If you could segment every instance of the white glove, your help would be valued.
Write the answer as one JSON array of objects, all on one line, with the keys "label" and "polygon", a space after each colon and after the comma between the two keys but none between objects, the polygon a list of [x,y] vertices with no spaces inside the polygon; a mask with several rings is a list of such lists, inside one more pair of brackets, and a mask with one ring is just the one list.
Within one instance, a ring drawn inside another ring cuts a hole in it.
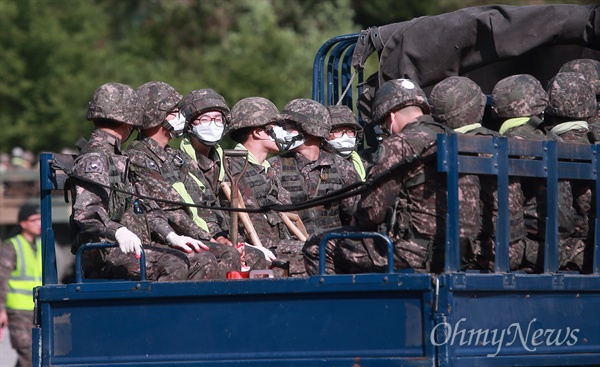
[{"label": "white glove", "polygon": [[115,237],[120,249],[124,253],[128,253],[135,252],[136,258],[140,259],[142,248],[141,241],[139,237],[125,227],[120,227],[115,233]]},{"label": "white glove", "polygon": [[191,253],[192,251],[199,252],[203,249],[204,250],[209,250],[208,246],[207,246],[200,241],[187,236],[182,236],[178,235],[174,232],[172,232],[167,235],[166,239],[169,245],[173,247],[181,250],[187,253]]},{"label": "white glove", "polygon": [[268,249],[262,246],[254,246],[247,243],[245,243],[245,245],[250,247],[258,249],[263,252],[264,255],[267,260],[272,261],[277,257]]}]

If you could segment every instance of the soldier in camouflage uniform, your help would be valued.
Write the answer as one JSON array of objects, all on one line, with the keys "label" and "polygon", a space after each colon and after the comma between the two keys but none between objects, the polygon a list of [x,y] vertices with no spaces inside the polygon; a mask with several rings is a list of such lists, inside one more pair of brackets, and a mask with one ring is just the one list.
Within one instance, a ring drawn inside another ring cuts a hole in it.
[{"label": "soldier in camouflage uniform", "polygon": [[596,96],[596,114],[588,120],[590,128],[595,134],[595,142],[600,141],[600,61],[591,59],[575,59],[577,60],[572,60],[566,63],[560,68],[559,72],[574,72],[581,73],[594,88]]},{"label": "soldier in camouflage uniform", "polygon": [[[562,141],[570,143],[589,144],[591,135],[587,121],[596,115],[596,93],[593,87],[581,73],[569,72],[559,72],[548,84],[549,105],[546,110],[547,128],[551,128],[551,132],[560,137]],[[571,236],[584,242],[590,238],[590,225],[594,220],[590,217],[592,204],[592,182],[573,180],[571,184],[575,214],[575,231]],[[581,271],[583,266],[584,249],[577,247],[572,247],[564,252],[560,262],[565,268]]]},{"label": "soldier in camouflage uniform", "polygon": [[[280,178],[282,186],[290,193],[292,203],[296,204],[324,195],[361,180],[349,161],[321,148],[324,139],[328,137],[331,127],[331,117],[326,107],[319,103],[308,99],[296,99],[291,101],[283,108],[279,125],[272,135],[283,154],[269,159],[275,175]],[[356,201],[354,197],[298,211],[309,235],[313,234],[325,229],[330,229],[350,224]]]},{"label": "soldier in camouflage uniform", "polygon": [[[459,214],[461,227],[461,252],[469,254],[470,249],[477,257],[477,265],[483,269],[494,270],[496,233],[496,225],[498,210],[497,177],[485,175],[479,177],[472,175],[462,175],[459,179],[459,196],[461,203]],[[502,136],[497,132],[483,127],[481,123],[485,109],[486,97],[477,84],[468,78],[459,76],[452,76],[440,82],[433,88],[429,99],[432,109],[432,115],[435,120],[445,124],[457,133],[476,136]],[[522,264],[523,260],[524,250],[529,240],[525,236],[525,230],[523,212],[523,195],[519,178],[512,176],[509,180],[508,206],[509,210],[509,248],[510,270],[520,269],[531,270],[532,266],[528,263]],[[481,205],[467,204],[464,211],[462,200],[480,200]],[[478,210],[472,213],[467,209]]]},{"label": "soldier in camouflage uniform", "polygon": [[366,176],[366,162],[361,158],[356,150],[357,143],[362,137],[362,127],[358,122],[357,118],[349,107],[344,105],[336,105],[332,106],[326,106],[330,113],[332,126],[330,132],[323,145],[324,149],[339,155],[351,162],[361,180],[364,180]]},{"label": "soldier in camouflage uniform", "polygon": [[[556,135],[543,129],[543,113],[548,105],[548,96],[537,79],[528,74],[519,74],[504,78],[495,85],[492,92],[492,111],[494,116],[503,120],[500,130],[502,135],[518,139],[537,140],[561,140]],[[528,242],[524,253],[525,261],[536,265],[536,271],[541,271],[543,264],[543,251],[538,251],[539,246],[545,244],[547,198],[546,193],[546,182],[542,179],[529,179],[521,182],[524,196],[524,214],[527,237],[535,242],[538,246]],[[574,228],[574,215],[572,190],[569,181],[559,181],[558,185],[559,195],[557,199],[560,210],[558,214],[559,236],[559,252],[564,253],[566,248],[579,248],[583,246],[582,242],[571,238]]]},{"label": "soldier in camouflage uniform", "polygon": [[[73,210],[70,220],[70,225],[74,236],[72,250],[74,254],[81,245],[90,242],[117,242],[119,247],[100,250],[87,250],[82,257],[82,266],[86,277],[95,278],[139,278],[139,259],[143,240],[146,262],[147,278],[151,280],[167,281],[188,279],[189,269],[187,258],[179,251],[160,244],[151,242],[145,226],[134,212],[130,195],[119,192],[111,188],[132,192],[132,188],[129,182],[129,163],[127,157],[121,153],[121,143],[127,140],[133,130],[141,124],[140,106],[136,93],[130,86],[109,82],[96,90],[88,108],[87,119],[93,121],[95,127],[90,139],[82,149],[74,164],[73,173],[90,181],[75,179],[73,187]],[[145,220],[149,226],[160,228],[166,221],[160,209],[155,206],[147,206]],[[99,186],[96,183],[112,187],[109,189]]]},{"label": "soldier in camouflage uniform", "polygon": [[[210,206],[219,206],[218,198],[221,193],[220,185],[225,179],[225,172],[223,164],[223,150],[219,144],[225,130],[230,110],[223,97],[211,89],[199,89],[191,92],[183,98],[178,109],[185,119],[184,135],[180,147],[183,152],[184,161],[180,168],[184,186],[194,203]],[[205,219],[209,233],[221,243],[234,246],[228,237],[229,233],[229,215],[219,210],[205,210],[198,213],[201,218],[216,218],[216,221],[211,219]],[[242,270],[253,270],[266,269],[268,265],[265,254],[261,250],[248,246],[242,246],[246,239],[239,237],[237,247],[243,255]]]},{"label": "soldier in camouflage uniform", "polygon": [[[172,228],[170,233],[162,240],[174,247],[181,249],[187,253],[193,268],[199,275],[196,279],[225,279],[228,271],[239,271],[241,266],[239,254],[233,247],[217,242],[210,234],[205,220],[199,216],[197,208],[184,206],[173,202],[184,202],[193,203],[182,181],[180,168],[184,163],[184,159],[191,159],[179,151],[168,146],[169,141],[183,131],[185,120],[177,109],[182,96],[172,87],[163,82],[149,82],[141,86],[136,90],[142,106],[143,118],[141,130],[141,139],[132,143],[126,153],[130,158],[131,164],[130,168],[135,174],[135,187],[151,196],[172,202],[157,202]],[[217,221],[213,216],[206,219]]]},{"label": "soldier in camouflage uniform", "polygon": [[40,238],[41,232],[41,218],[39,205],[26,203],[20,207],[16,218],[20,228],[20,233],[0,244],[0,339],[4,328],[8,327],[10,338],[10,344],[17,354],[17,366],[32,366],[32,330],[34,326],[34,305],[33,291],[34,287],[42,286],[42,246]]},{"label": "soldier in camouflage uniform", "polygon": [[[231,139],[237,142],[235,150],[244,150],[248,152],[248,163],[243,176],[239,178],[247,159],[240,157],[226,157],[226,162],[234,180],[239,180],[239,188],[246,207],[255,207],[279,204],[291,204],[290,193],[281,187],[281,183],[266,159],[268,154],[272,154],[280,152],[272,135],[279,118],[279,112],[276,106],[267,99],[259,97],[251,97],[240,100],[231,110],[231,121],[229,127],[229,132]],[[303,258],[301,250],[304,243],[291,235],[283,220],[276,212],[271,211],[266,213],[248,213],[262,245],[273,252],[279,260],[290,261],[289,275],[294,276],[301,276],[306,275]],[[251,238],[241,224],[240,228],[246,235],[246,239]]]},{"label": "soldier in camouflage uniform", "polygon": [[[439,272],[443,271],[446,212],[446,178],[436,170],[437,133],[445,133],[446,128],[434,121],[429,114],[430,108],[424,93],[418,85],[407,79],[396,79],[384,83],[376,93],[373,102],[373,122],[382,126],[391,135],[381,144],[379,157],[367,176],[367,180],[383,175],[374,187],[369,188],[361,197],[354,217],[359,230],[381,232],[389,236],[394,245],[395,268],[413,268],[419,271],[430,271]],[[335,244],[330,241],[326,248],[326,273],[355,273],[387,270],[387,246],[382,241],[366,239],[361,241],[345,240]],[[305,260],[309,274],[315,274],[318,269],[318,242],[310,238],[304,248]]]}]

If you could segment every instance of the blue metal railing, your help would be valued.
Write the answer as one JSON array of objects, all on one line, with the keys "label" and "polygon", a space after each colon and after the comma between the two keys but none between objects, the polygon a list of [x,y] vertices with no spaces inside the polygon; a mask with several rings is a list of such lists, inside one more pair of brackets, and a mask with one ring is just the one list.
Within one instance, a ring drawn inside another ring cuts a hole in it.
[{"label": "blue metal railing", "polygon": [[[440,134],[438,138],[438,171],[447,172],[448,186],[448,207],[456,210],[448,210],[447,219],[446,262],[445,272],[454,272],[460,270],[459,224],[457,212],[460,208],[458,190],[458,182],[459,174],[480,174],[497,176],[498,209],[496,238],[495,273],[509,273],[509,231],[508,184],[509,176],[517,176],[545,178],[547,194],[547,210],[545,244],[539,251],[544,251],[544,260],[543,269],[544,273],[556,273],[559,269],[559,261],[558,250],[559,244],[558,223],[559,209],[557,200],[559,180],[595,180],[596,190],[600,189],[597,178],[598,166],[597,158],[599,145],[570,144],[547,141],[527,141],[510,139],[503,137],[471,137],[458,134],[446,135]],[[600,256],[598,250],[598,222],[596,218],[593,265],[592,270],[594,274],[599,274]],[[596,208],[600,208],[600,201],[596,195]]]},{"label": "blue metal railing", "polygon": [[[323,44],[316,54],[313,66],[313,78],[312,99],[327,105],[337,104],[337,100],[350,81],[352,54],[355,45],[358,38],[358,34],[350,34],[332,38]],[[351,91],[344,101],[345,104],[352,108]],[[362,71],[359,75],[359,84],[362,80]],[[325,61],[329,53],[329,58],[326,64]],[[342,64],[340,72],[340,59]],[[325,66],[327,63],[327,70]],[[341,78],[342,83],[339,82]]]}]

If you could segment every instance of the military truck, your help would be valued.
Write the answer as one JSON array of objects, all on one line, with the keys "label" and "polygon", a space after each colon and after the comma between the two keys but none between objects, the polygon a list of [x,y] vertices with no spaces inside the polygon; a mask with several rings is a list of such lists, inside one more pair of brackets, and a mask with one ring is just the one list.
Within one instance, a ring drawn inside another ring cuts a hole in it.
[{"label": "military truck", "polygon": [[[129,366],[133,365],[240,366],[592,366],[600,366],[600,231],[596,220],[591,273],[587,274],[558,270],[557,183],[560,179],[589,180],[597,193],[600,186],[599,145],[579,145],[553,142],[510,141],[505,138],[444,135],[438,137],[438,170],[447,174],[449,206],[444,273],[436,274],[394,270],[391,254],[386,273],[325,275],[323,262],[319,275],[301,278],[281,278],[159,283],[143,280],[85,280],[81,273],[78,253],[76,282],[59,285],[56,272],[52,210],[52,195],[62,195],[66,176],[58,167],[68,165],[73,157],[44,152],[40,157],[40,180],[44,259],[43,286],[35,289],[36,319],[33,334],[34,366]],[[486,92],[507,73],[528,72],[542,79],[556,72],[565,60],[583,57],[598,58],[600,49],[600,6],[553,5],[525,7],[496,6],[469,8],[446,14],[421,18],[329,39],[315,57],[313,98],[326,104],[343,103],[361,111],[368,118],[369,95],[384,80],[401,77],[411,78],[427,89],[448,75],[467,75],[479,83]],[[495,268],[493,272],[462,271],[459,266],[458,215],[458,176],[463,173],[486,174],[497,178],[499,202]],[[543,272],[535,275],[508,270],[508,178],[514,176],[546,180],[549,202]],[[379,58],[377,72],[365,81],[361,70],[367,57],[376,50]],[[339,232],[324,238],[378,237],[393,245],[383,234],[369,232],[355,233]],[[600,199],[595,197],[596,218]]]}]

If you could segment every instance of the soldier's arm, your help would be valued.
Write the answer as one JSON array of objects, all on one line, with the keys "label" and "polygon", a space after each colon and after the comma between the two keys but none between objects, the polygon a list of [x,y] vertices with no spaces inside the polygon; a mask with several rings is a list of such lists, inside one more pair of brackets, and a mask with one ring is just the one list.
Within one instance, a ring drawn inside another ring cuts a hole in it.
[{"label": "soldier's arm", "polygon": [[11,272],[15,269],[16,265],[16,253],[13,245],[9,242],[5,242],[4,244],[0,245],[0,311],[5,310],[7,291],[8,293],[8,281],[9,281]]},{"label": "soldier's arm", "polygon": [[[344,159],[340,159],[336,155],[336,161],[338,162],[338,166],[342,174],[343,186],[346,187],[357,182],[362,181],[352,165],[348,160]],[[358,196],[354,196],[344,199],[340,203],[340,218],[343,225],[349,225],[351,221],[357,205],[358,201]]]},{"label": "soldier's arm", "polygon": [[[76,180],[75,185],[76,194],[73,206],[73,217],[74,221],[80,230],[95,236],[107,239],[111,241],[116,241],[115,232],[123,225],[110,219],[108,208],[109,198],[109,189],[87,182]],[[74,166],[74,171],[77,175],[106,186],[109,186],[109,168],[108,159],[104,156],[100,154],[90,153],[77,160]]]},{"label": "soldier's arm", "polygon": [[[385,221],[388,209],[392,207],[402,188],[402,178],[399,172],[396,172],[379,181],[376,186],[370,189],[362,195],[358,202],[356,211],[354,216],[358,225],[374,230]],[[411,154],[409,147],[400,140],[390,138],[384,142],[377,162],[371,169],[366,181],[381,174],[390,171],[390,168],[400,162],[407,154]]]},{"label": "soldier's arm", "polygon": [[[143,199],[146,204],[146,216],[149,228],[152,234],[157,235],[161,242],[165,243],[167,235],[172,232],[185,235],[199,239],[209,239],[210,235],[204,231],[194,223],[191,217],[182,205],[151,200],[152,199]],[[141,174],[134,184],[137,193],[151,198],[157,198],[177,202],[183,201],[173,188],[161,176],[153,175],[155,176]],[[138,174],[143,173],[139,169]]]}]

